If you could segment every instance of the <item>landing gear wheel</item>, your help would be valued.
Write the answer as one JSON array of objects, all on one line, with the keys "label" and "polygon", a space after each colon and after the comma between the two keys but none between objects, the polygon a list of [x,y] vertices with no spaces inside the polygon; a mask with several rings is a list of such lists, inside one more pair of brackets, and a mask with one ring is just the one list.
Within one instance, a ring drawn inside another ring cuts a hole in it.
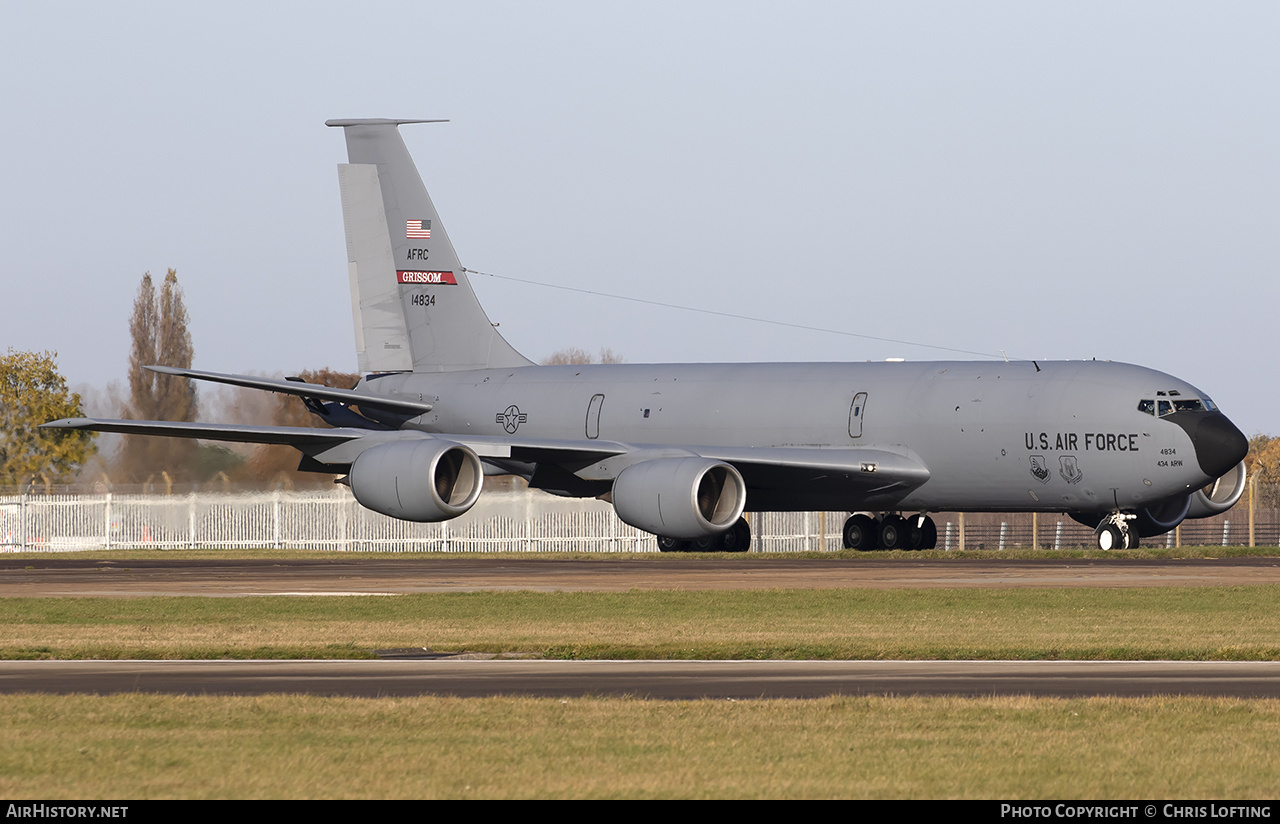
[{"label": "landing gear wheel", "polygon": [[881,521],[879,533],[879,543],[884,548],[890,550],[906,548],[906,540],[909,529],[905,520],[899,515],[886,515]]},{"label": "landing gear wheel", "polygon": [[688,551],[699,552],[706,552],[719,551],[720,535],[694,539],[688,543]]},{"label": "landing gear wheel", "polygon": [[936,523],[930,517],[926,516],[924,525],[921,527],[925,537],[921,545],[921,549],[936,549],[938,535]]},{"label": "landing gear wheel", "polygon": [[720,536],[720,550],[727,552],[747,552],[751,542],[751,528],[745,519],[740,518],[732,527]]},{"label": "landing gear wheel", "polygon": [[660,552],[684,552],[689,551],[689,542],[663,536],[656,536],[657,544]]},{"label": "landing gear wheel", "polygon": [[1125,541],[1125,537],[1120,527],[1112,523],[1105,523],[1100,525],[1095,533],[1098,547],[1104,551],[1108,551],[1114,549],[1123,548]]},{"label": "landing gear wheel", "polygon": [[854,549],[860,551],[867,551],[875,549],[878,531],[875,521],[866,515],[856,514],[846,520],[843,529],[843,543],[846,548]]},{"label": "landing gear wheel", "polygon": [[1135,523],[1130,523],[1125,531],[1124,549],[1131,549],[1138,548],[1140,541],[1140,534]]},{"label": "landing gear wheel", "polygon": [[930,517],[923,515],[916,515],[906,520],[906,536],[904,548],[914,550],[935,549],[937,541],[937,530],[936,525]]}]

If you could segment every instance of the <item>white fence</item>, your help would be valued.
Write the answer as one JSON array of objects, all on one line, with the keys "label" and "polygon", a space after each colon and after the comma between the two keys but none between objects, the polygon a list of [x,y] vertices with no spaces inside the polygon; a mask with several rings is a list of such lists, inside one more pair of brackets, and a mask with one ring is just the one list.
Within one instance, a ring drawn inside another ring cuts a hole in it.
[{"label": "white fence", "polygon": [[[93,549],[266,548],[359,551],[532,551],[657,552],[655,537],[620,522],[609,504],[593,499],[566,499],[535,492],[487,492],[467,515],[439,524],[413,524],[382,516],[361,507],[344,486],[321,492],[266,492],[236,495],[202,492],[185,495],[101,494],[0,496],[0,551],[69,551]],[[1052,548],[1092,545],[1092,531],[1061,515],[1041,515],[1035,528],[1031,515],[969,515],[968,523],[954,514],[936,514],[939,550],[960,548],[962,529],[966,548],[1004,549],[1033,543]],[[847,512],[750,513],[753,552],[835,551],[842,547],[841,531]],[[1148,540],[1153,544],[1250,544],[1252,531],[1246,516],[1232,512],[1214,519],[1184,524],[1179,532]],[[1274,545],[1280,536],[1277,510],[1266,510],[1265,523],[1258,524],[1258,544]]]},{"label": "white fence", "polygon": [[[566,499],[535,492],[485,494],[472,510],[458,519],[438,524],[407,523],[363,509],[343,486],[322,492],[274,492],[239,495],[204,493],[181,495],[56,495],[0,496],[0,551],[69,551],[95,549],[261,548],[402,551],[562,551],[633,552],[657,551],[655,537],[620,522],[609,504],[593,499]],[[796,551],[821,548],[840,549],[843,514],[769,513],[751,516],[754,531],[753,548],[768,551]]]}]

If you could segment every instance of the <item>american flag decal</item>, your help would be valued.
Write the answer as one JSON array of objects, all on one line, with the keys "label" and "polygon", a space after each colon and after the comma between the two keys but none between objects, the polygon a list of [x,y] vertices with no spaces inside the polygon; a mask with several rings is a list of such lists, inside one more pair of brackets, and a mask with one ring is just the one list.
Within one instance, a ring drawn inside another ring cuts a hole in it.
[{"label": "american flag decal", "polygon": [[406,220],[406,238],[411,239],[428,239],[431,237],[430,220]]}]

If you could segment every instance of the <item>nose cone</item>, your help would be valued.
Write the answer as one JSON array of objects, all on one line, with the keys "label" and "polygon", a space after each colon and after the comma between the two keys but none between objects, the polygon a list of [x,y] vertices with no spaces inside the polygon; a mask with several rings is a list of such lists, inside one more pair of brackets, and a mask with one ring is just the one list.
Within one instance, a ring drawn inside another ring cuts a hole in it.
[{"label": "nose cone", "polygon": [[1248,439],[1225,415],[1218,412],[1197,415],[1194,423],[1188,432],[1194,446],[1198,462],[1203,472],[1210,478],[1219,478],[1242,461],[1248,450]]}]

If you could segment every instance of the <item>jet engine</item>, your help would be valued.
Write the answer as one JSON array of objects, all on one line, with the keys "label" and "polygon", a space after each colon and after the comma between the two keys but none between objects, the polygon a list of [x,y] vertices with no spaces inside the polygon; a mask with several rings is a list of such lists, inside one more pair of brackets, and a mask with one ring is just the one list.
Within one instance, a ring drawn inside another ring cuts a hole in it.
[{"label": "jet engine", "polygon": [[612,501],[618,517],[632,526],[665,537],[688,540],[719,534],[735,524],[745,508],[746,486],[739,472],[731,464],[698,457],[658,458],[631,465],[618,474],[613,486]]},{"label": "jet engine", "polygon": [[418,522],[439,522],[457,517],[471,508],[480,495],[483,478],[482,465],[477,455],[468,447],[445,440],[423,439],[379,444],[360,453],[352,464],[348,479],[352,492],[360,504],[374,511],[399,519]]},{"label": "jet engine", "polygon": [[[1210,517],[1230,509],[1240,498],[1246,485],[1246,465],[1242,462],[1210,484],[1187,495],[1174,496],[1138,509],[1135,521],[1141,537],[1152,537],[1163,534],[1175,528],[1185,519]],[[1092,528],[1097,527],[1106,513],[1091,513],[1073,512],[1068,514],[1075,520]]]},{"label": "jet engine", "polygon": [[[1191,495],[1177,495],[1137,509],[1134,513],[1136,517],[1132,522],[1137,528],[1140,537],[1147,538],[1161,535],[1175,528],[1186,518],[1191,502]],[[1074,520],[1091,528],[1097,528],[1107,514],[1102,512],[1069,512],[1068,515]]]},{"label": "jet engine", "polygon": [[1179,495],[1152,504],[1137,510],[1135,522],[1141,537],[1153,537],[1164,534],[1178,526],[1187,516],[1191,502],[1191,495]]},{"label": "jet engine", "polygon": [[1224,512],[1233,506],[1241,497],[1247,482],[1247,471],[1244,461],[1210,484],[1192,493],[1190,497],[1190,506],[1186,518],[1199,518],[1208,517]]}]

